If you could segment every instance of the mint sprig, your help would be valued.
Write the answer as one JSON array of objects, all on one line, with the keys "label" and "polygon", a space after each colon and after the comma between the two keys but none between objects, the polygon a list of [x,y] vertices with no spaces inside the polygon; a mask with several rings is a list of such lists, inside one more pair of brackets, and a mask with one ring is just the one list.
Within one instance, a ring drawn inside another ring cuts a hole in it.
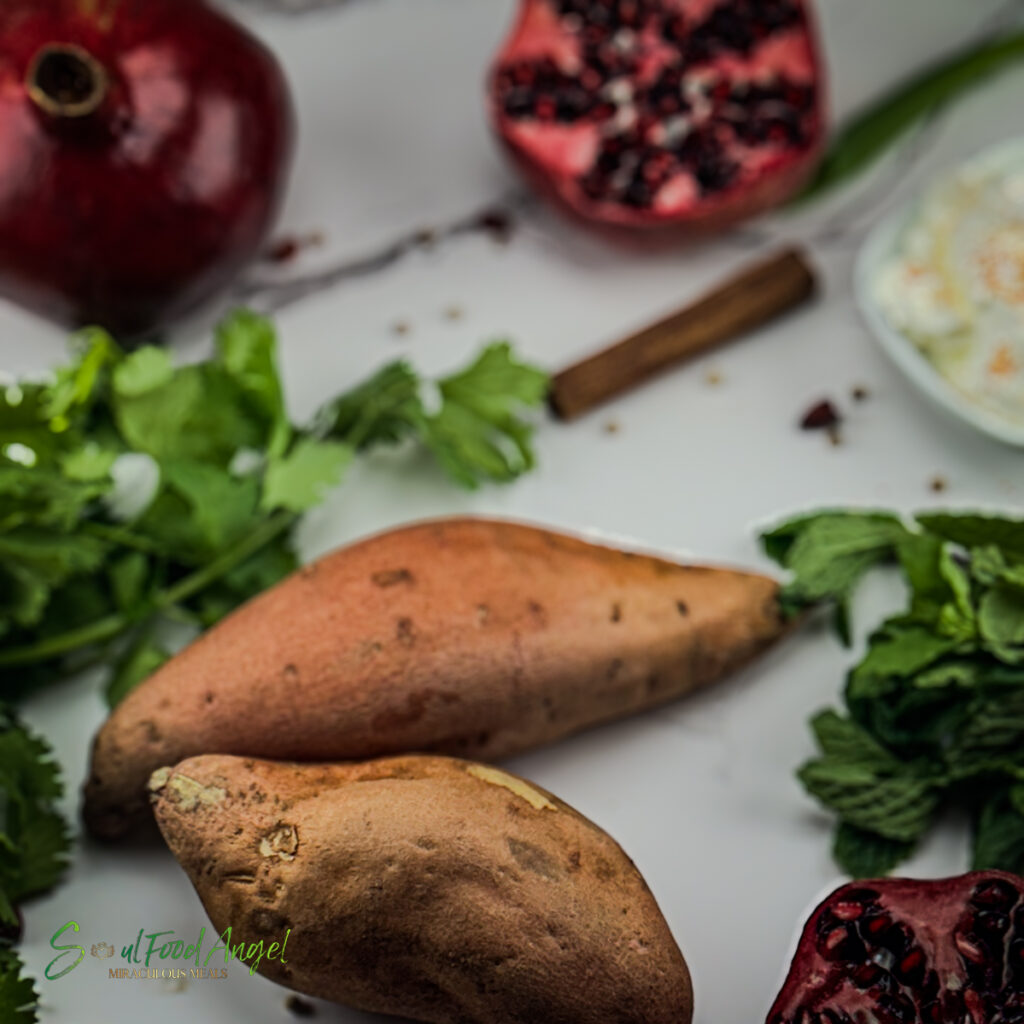
[{"label": "mint sprig", "polygon": [[794,614],[810,607],[833,605],[841,639],[850,642],[849,604],[858,584],[868,570],[886,563],[900,569],[909,594],[905,610],[881,623],[870,635],[865,655],[846,677],[843,713],[825,710],[811,722],[821,754],[808,762],[797,773],[807,791],[839,818],[833,854],[841,866],[855,877],[885,873],[907,858],[944,808],[964,807],[974,821],[974,865],[1024,872],[1024,520],[976,513],[924,513],[906,520],[885,512],[828,510],[786,522],[763,536],[766,551],[792,574],[783,591],[783,605]]}]

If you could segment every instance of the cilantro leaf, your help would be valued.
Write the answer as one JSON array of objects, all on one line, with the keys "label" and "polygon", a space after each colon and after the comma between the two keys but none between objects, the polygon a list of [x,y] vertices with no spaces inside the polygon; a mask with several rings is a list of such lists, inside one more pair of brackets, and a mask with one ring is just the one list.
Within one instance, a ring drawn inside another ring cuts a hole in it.
[{"label": "cilantro leaf", "polygon": [[63,430],[69,426],[72,417],[86,411],[97,401],[104,397],[109,371],[121,361],[123,353],[108,333],[98,328],[86,328],[73,337],[72,345],[78,352],[77,358],[68,365],[57,371],[55,383],[48,392],[44,415],[56,428]]},{"label": "cilantro leaf", "polygon": [[127,694],[162,666],[170,657],[169,651],[150,639],[144,632],[139,641],[130,646],[116,664],[105,693],[108,706],[112,708],[121,702]]},{"label": "cilantro leaf", "polygon": [[8,949],[0,959],[0,1019],[6,1024],[35,1024],[38,1020],[37,1009],[39,998],[32,979],[23,976],[21,960]]},{"label": "cilantro leaf", "polygon": [[548,391],[548,376],[537,369],[517,362],[508,343],[496,343],[486,348],[470,367],[439,382],[443,403],[440,412],[424,422],[424,441],[455,480],[470,488],[478,486],[481,479],[503,482],[511,481],[534,466],[531,444],[532,428],[518,417],[518,409],[539,406]]},{"label": "cilantro leaf", "polygon": [[547,392],[549,378],[544,372],[516,360],[508,342],[489,345],[469,367],[437,382],[442,404],[437,413],[428,413],[420,396],[421,382],[406,362],[394,363],[336,401],[325,406],[317,416],[316,432],[343,441],[359,451],[372,443],[393,443],[415,436],[430,450],[444,470],[462,486],[473,489],[483,481],[508,482],[533,468],[532,428],[520,411],[540,405]]},{"label": "cilantro leaf", "polygon": [[337,486],[356,453],[351,447],[340,442],[302,438],[288,454],[271,460],[265,472],[261,507],[267,510],[282,508],[297,512],[303,512],[319,504],[330,489]]},{"label": "cilantro leaf", "polygon": [[317,415],[315,433],[336,438],[359,450],[378,444],[393,444],[413,434],[425,413],[419,396],[420,378],[406,361],[397,361],[385,367],[366,381],[322,408]]},{"label": "cilantro leaf", "polygon": [[9,713],[5,713],[0,728],[0,831],[6,841],[0,847],[0,887],[9,905],[15,905],[25,898],[48,890],[60,880],[66,868],[70,839],[66,824],[54,807],[63,790],[58,769],[47,744],[24,729]]},{"label": "cilantro leaf", "polygon": [[[126,370],[142,361],[146,354],[157,350],[142,348],[128,357],[115,376],[112,408],[120,434],[131,450],[148,454],[161,463],[166,461],[208,463],[225,469],[240,448],[261,448],[266,431],[262,416],[254,415],[247,396],[221,364],[215,361],[178,368],[168,377],[161,373],[143,372],[125,377]],[[166,355],[161,353],[154,358],[162,362]]]},{"label": "cilantro leaf", "polygon": [[237,385],[244,401],[265,421],[267,428],[265,447],[269,457],[284,455],[292,434],[292,428],[288,418],[282,386],[277,370],[277,339],[272,323],[248,310],[241,309],[233,312],[218,325],[216,332],[218,351],[226,372]]},{"label": "cilantro leaf", "polygon": [[217,580],[186,601],[182,610],[192,615],[199,626],[209,627],[241,604],[277,583],[298,568],[299,562],[289,533],[283,533],[262,547],[255,553],[226,572]]}]

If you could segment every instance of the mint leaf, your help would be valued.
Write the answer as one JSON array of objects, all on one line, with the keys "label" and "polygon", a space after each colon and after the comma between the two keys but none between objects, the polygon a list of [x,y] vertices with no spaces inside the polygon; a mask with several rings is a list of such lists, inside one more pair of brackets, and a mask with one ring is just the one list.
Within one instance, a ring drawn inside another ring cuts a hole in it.
[{"label": "mint leaf", "polygon": [[900,766],[898,759],[872,738],[870,734],[851,719],[842,717],[834,711],[826,710],[812,718],[811,726],[822,752],[829,757],[846,764],[873,770],[899,770]]},{"label": "mint leaf", "polygon": [[951,773],[959,779],[983,774],[988,775],[1011,772],[1024,765],[1024,686],[1005,693],[993,694],[988,697],[976,697],[969,703],[969,716],[950,742],[947,757]]},{"label": "mint leaf", "polygon": [[887,513],[827,511],[815,515],[791,520],[762,535],[762,542],[767,554],[793,573],[793,579],[783,588],[782,599],[786,607],[796,610],[827,601],[836,604],[836,629],[844,643],[850,644],[849,602],[857,585],[865,574],[875,566],[894,560],[901,544],[907,536],[907,530],[898,518]]},{"label": "mint leaf", "polygon": [[879,878],[888,874],[914,851],[914,843],[894,840],[858,828],[845,821],[837,827],[833,847],[833,856],[843,871],[856,879]]},{"label": "mint leaf", "polygon": [[939,537],[925,533],[908,533],[899,543],[897,554],[912,595],[911,615],[919,620],[931,623],[937,619],[940,607],[950,599],[951,595],[948,581],[942,571],[942,561],[945,545]]},{"label": "mint leaf", "polygon": [[992,792],[981,806],[975,821],[972,870],[1000,869],[1017,873],[1024,872],[1024,818],[1013,805],[1007,789],[1003,788]]},{"label": "mint leaf", "polygon": [[919,626],[892,622],[884,625],[872,638],[866,655],[851,673],[847,694],[850,699],[861,699],[879,696],[887,692],[894,678],[905,679],[911,678],[957,648],[957,641]]},{"label": "mint leaf", "polygon": [[797,773],[808,792],[845,821],[862,829],[899,842],[914,842],[925,832],[931,823],[941,795],[931,780],[917,777],[910,773],[895,775],[886,768],[873,769],[864,765],[827,757],[806,763]]},{"label": "mint leaf", "polygon": [[985,645],[999,660],[1009,664],[1018,664],[1024,662],[1024,591],[1009,587],[998,586],[988,590],[982,597],[978,611],[978,627]]},{"label": "mint leaf", "polygon": [[922,528],[935,536],[967,548],[994,546],[1013,555],[1024,557],[1024,520],[1002,516],[971,513],[943,513],[928,512],[917,514],[915,518]]},{"label": "mint leaf", "polygon": [[272,460],[266,469],[261,506],[266,510],[281,508],[297,512],[303,512],[319,504],[328,491],[339,484],[355,453],[351,446],[335,441],[324,441],[303,437],[287,455]]},{"label": "mint leaf", "polygon": [[914,842],[927,827],[939,800],[934,780],[918,775],[914,767],[901,761],[856,723],[830,710],[813,717],[811,725],[824,756],[805,763],[797,775],[810,793],[833,810],[848,824],[898,842]]}]

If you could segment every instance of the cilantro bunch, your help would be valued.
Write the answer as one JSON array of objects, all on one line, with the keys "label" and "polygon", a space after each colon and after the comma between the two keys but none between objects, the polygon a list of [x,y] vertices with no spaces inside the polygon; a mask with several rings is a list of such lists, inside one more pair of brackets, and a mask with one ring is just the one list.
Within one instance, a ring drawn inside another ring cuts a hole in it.
[{"label": "cilantro bunch", "polygon": [[850,671],[844,692],[845,712],[823,711],[811,723],[821,754],[800,768],[799,777],[808,791],[839,817],[833,853],[842,869],[863,878],[888,872],[909,855],[940,813],[953,805],[967,811],[973,826],[973,868],[999,868],[1024,874],[1024,521],[982,514],[928,513],[906,522],[887,513],[828,511],[786,522],[762,537],[767,553],[794,574],[782,597],[790,612],[823,603],[833,604],[839,635],[849,643],[849,601],[862,576],[878,564],[891,563],[900,568],[909,590],[907,609],[883,622],[870,636],[866,656]]},{"label": "cilantro bunch", "polygon": [[423,445],[459,484],[474,488],[482,480],[509,481],[532,467],[531,428],[519,413],[542,402],[548,382],[543,372],[515,361],[507,343],[492,344],[466,369],[437,383],[437,410],[429,412],[422,396],[424,384],[408,363],[397,361],[324,407],[309,426],[295,426],[288,416],[276,363],[275,331],[267,320],[239,310],[218,326],[213,359],[176,368],[166,350],[148,346],[126,354],[101,330],[88,330],[76,337],[77,357],[50,382],[0,387],[0,697],[9,698],[82,666],[100,661],[112,667],[108,693],[112,704],[169,656],[159,643],[160,624],[169,619],[204,629],[296,568],[293,531],[301,515],[337,484],[358,452],[411,439]]}]

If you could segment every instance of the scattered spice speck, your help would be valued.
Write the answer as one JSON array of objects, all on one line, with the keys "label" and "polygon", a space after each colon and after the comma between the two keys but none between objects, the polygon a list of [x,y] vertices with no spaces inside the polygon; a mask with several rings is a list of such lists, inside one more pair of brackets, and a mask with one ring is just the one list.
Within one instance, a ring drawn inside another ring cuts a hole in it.
[{"label": "scattered spice speck", "polygon": [[493,208],[482,212],[477,221],[476,226],[490,235],[494,241],[501,243],[507,243],[512,235],[514,224],[513,218],[509,212],[500,208]]},{"label": "scattered spice speck", "polygon": [[393,333],[399,336],[403,336],[409,334],[411,331],[411,324],[405,320],[398,320],[393,323],[391,329]]},{"label": "scattered spice speck", "polygon": [[322,246],[325,240],[324,232],[317,231],[302,235],[289,235],[272,242],[265,252],[263,257],[266,262],[280,264],[291,262],[305,249]]},{"label": "scattered spice speck", "polygon": [[719,371],[711,370],[705,374],[705,383],[712,387],[717,387],[721,385],[724,379]]},{"label": "scattered spice speck", "polygon": [[620,423],[616,420],[609,420],[604,423],[604,433],[611,435],[618,434],[621,428]]},{"label": "scattered spice speck", "polygon": [[288,1011],[296,1017],[311,1018],[316,1015],[316,1009],[314,1005],[301,997],[297,995],[290,995],[284,1004]]},{"label": "scattered spice speck", "polygon": [[462,307],[458,305],[449,305],[444,311],[444,315],[446,319],[453,322],[461,320],[464,315],[464,311]]},{"label": "scattered spice speck", "polygon": [[841,422],[841,416],[832,402],[828,400],[824,400],[815,404],[805,412],[800,422],[800,428],[804,430],[822,430],[837,427]]},{"label": "scattered spice speck", "polygon": [[827,428],[827,434],[830,444],[834,447],[838,447],[842,445],[843,441],[841,432],[837,424]]},{"label": "scattered spice speck", "polygon": [[868,388],[862,385],[856,385],[851,390],[851,398],[856,402],[860,403],[865,401],[871,396]]},{"label": "scattered spice speck", "polygon": [[937,474],[930,479],[929,486],[932,492],[937,493],[944,493],[948,488],[948,480],[941,475]]},{"label": "scattered spice speck", "polygon": [[436,229],[432,228],[423,228],[416,232],[414,239],[414,244],[423,248],[431,248],[437,243],[438,237]]}]

